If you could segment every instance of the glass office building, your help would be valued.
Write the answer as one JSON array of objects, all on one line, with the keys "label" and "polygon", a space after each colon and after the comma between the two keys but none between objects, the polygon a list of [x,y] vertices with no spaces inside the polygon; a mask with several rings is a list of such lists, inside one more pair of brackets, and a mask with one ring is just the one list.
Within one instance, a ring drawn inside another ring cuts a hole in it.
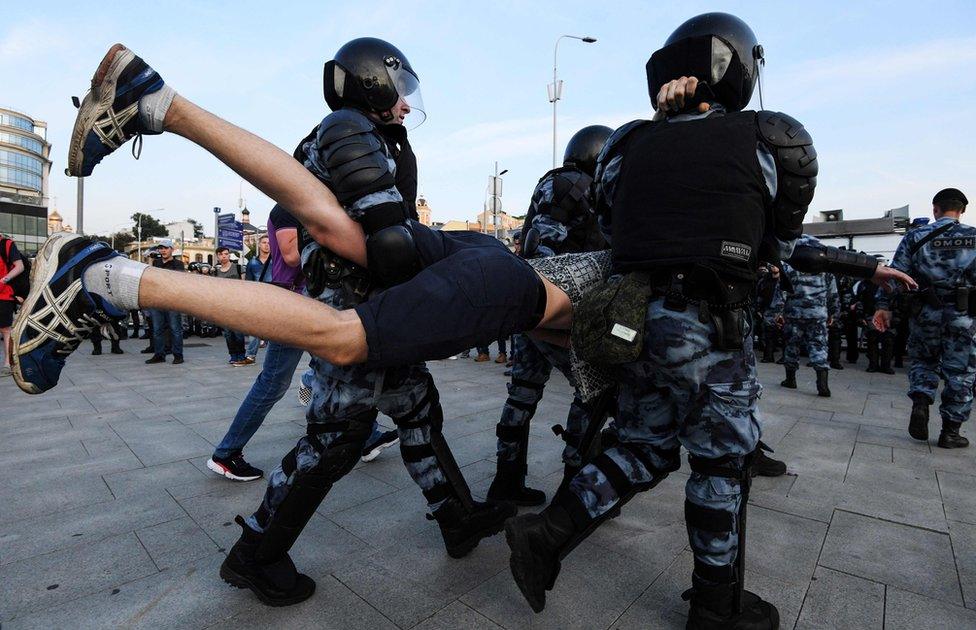
[{"label": "glass office building", "polygon": [[18,111],[0,107],[0,233],[14,239],[23,253],[33,255],[46,238],[48,233],[48,179],[51,163],[49,158],[51,146],[46,139],[47,124]]}]

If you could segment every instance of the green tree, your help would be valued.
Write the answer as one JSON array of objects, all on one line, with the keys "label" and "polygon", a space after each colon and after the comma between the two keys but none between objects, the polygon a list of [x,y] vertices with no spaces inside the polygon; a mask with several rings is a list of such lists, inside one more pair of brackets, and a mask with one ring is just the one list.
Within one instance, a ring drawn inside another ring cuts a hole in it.
[{"label": "green tree", "polygon": [[166,237],[168,233],[167,229],[156,219],[149,214],[136,212],[132,215],[133,225],[133,234],[139,234],[139,225],[141,216],[141,232],[143,240],[152,237]]},{"label": "green tree", "polygon": [[136,240],[136,237],[127,231],[119,231],[114,233],[106,235],[95,236],[96,239],[103,241],[112,245],[116,251],[125,254],[125,247]]},{"label": "green tree", "polygon": [[192,218],[187,218],[186,221],[193,225],[193,237],[199,239],[204,237],[204,228],[202,224],[196,220]]}]

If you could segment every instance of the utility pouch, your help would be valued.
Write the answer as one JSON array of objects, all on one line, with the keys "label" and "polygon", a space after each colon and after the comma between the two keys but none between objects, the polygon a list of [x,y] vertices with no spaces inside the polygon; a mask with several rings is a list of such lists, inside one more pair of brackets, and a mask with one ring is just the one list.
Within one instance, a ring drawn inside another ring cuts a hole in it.
[{"label": "utility pouch", "polygon": [[721,351],[733,351],[742,350],[748,316],[745,308],[732,309],[712,310],[707,313],[716,331],[714,348]]},{"label": "utility pouch", "polygon": [[970,309],[970,302],[971,292],[970,287],[966,286],[956,287],[955,294],[956,310],[961,313],[969,313]]},{"label": "utility pouch", "polygon": [[936,309],[940,309],[943,307],[943,303],[933,287],[929,286],[919,292],[919,296],[924,304]]},{"label": "utility pouch", "polygon": [[614,276],[602,283],[596,285],[583,294],[574,311],[572,333],[572,345],[577,355],[584,360],[595,364],[612,365],[633,362],[639,357],[643,343],[644,325],[649,297],[651,293],[647,274],[639,272],[634,272],[621,276]]}]

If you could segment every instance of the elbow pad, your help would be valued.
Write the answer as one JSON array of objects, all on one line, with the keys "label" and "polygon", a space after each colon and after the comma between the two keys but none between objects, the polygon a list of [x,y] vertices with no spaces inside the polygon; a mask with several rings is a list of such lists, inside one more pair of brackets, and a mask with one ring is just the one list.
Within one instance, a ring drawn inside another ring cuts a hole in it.
[{"label": "elbow pad", "polygon": [[759,111],[757,117],[760,139],[770,151],[776,164],[777,178],[777,193],[772,205],[773,211],[774,232],[781,240],[791,240],[800,236],[804,217],[813,198],[818,171],[817,154],[810,135],[803,125],[791,117],[779,112]]},{"label": "elbow pad", "polygon": [[861,278],[871,278],[874,274],[878,265],[877,259],[862,252],[854,252],[826,246],[817,247],[806,245],[798,245],[787,262],[797,270],[809,273],[816,273],[827,272]]},{"label": "elbow pad", "polygon": [[369,235],[366,242],[367,264],[371,275],[385,288],[407,281],[420,271],[421,263],[412,234],[405,225],[393,225],[379,230]]}]

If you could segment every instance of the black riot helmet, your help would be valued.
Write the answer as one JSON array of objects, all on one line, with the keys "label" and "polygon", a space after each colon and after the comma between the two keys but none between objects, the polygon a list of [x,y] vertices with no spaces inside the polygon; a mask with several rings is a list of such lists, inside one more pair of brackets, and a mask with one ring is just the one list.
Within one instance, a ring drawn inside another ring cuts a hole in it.
[{"label": "black riot helmet", "polygon": [[763,50],[751,28],[739,18],[726,13],[712,12],[691,18],[678,27],[667,40],[664,46],[653,54],[646,65],[649,92],[653,106],[657,109],[657,94],[663,85],[682,76],[694,76],[709,86],[716,100],[731,111],[740,111],[749,104],[759,73],[759,67],[763,60]]},{"label": "black riot helmet", "polygon": [[581,129],[572,136],[567,145],[564,156],[563,166],[574,165],[584,172],[593,177],[596,165],[596,161],[606,141],[614,131],[610,128],[602,125],[591,125]]},{"label": "black riot helmet", "polygon": [[324,64],[323,85],[325,100],[333,112],[347,106],[377,114],[386,122],[393,121],[389,112],[402,97],[411,110],[405,125],[412,129],[424,121],[426,116],[421,96],[418,77],[403,53],[390,43],[380,39],[367,37],[352,40],[339,49],[332,60]]}]

